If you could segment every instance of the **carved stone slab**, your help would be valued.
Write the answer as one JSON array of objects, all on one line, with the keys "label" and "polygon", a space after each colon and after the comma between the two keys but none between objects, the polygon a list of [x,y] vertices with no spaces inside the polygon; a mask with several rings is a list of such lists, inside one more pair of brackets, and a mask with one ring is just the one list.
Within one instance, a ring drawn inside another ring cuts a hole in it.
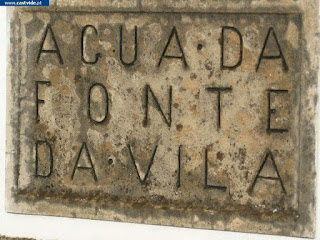
[{"label": "carved stone slab", "polygon": [[49,8],[16,8],[10,12],[10,44],[8,86],[7,183],[7,211],[17,213],[40,214],[168,225],[308,237],[314,237],[315,215],[315,129],[314,122],[316,106],[318,1],[275,2],[245,1],[241,5],[235,1],[153,1],[54,1]]}]

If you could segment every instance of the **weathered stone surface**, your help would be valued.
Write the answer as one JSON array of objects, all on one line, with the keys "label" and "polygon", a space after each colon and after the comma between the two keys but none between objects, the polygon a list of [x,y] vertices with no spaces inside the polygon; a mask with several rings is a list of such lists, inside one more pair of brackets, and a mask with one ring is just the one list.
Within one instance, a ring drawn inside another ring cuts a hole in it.
[{"label": "weathered stone surface", "polygon": [[7,193],[7,210],[11,212],[66,216],[191,227],[310,237],[314,236],[315,127],[314,122],[316,106],[318,6],[317,1],[294,1],[265,2],[244,1],[240,4],[235,1],[104,1],[57,1],[48,8],[21,8],[12,10],[10,14],[11,39],[10,64],[8,80]]}]

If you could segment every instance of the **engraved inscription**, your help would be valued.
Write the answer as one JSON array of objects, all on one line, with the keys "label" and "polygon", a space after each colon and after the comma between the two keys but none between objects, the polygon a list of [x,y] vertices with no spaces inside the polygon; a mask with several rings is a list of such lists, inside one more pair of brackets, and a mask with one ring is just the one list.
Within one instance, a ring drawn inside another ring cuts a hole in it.
[{"label": "engraved inscription", "polygon": [[[69,15],[63,12],[52,14],[24,12],[20,20],[24,23],[22,31],[24,62],[28,69],[24,74],[24,82],[21,92],[21,133],[29,137],[21,137],[21,150],[19,162],[18,192],[28,192],[45,199],[68,198],[69,203],[85,201],[95,204],[96,208],[118,204],[122,206],[140,205],[139,207],[217,211],[240,211],[245,213],[247,209],[270,214],[276,209],[283,211],[295,211],[298,207],[298,187],[300,99],[300,61],[297,56],[300,34],[300,15],[259,14],[195,14],[179,13],[168,14],[150,13],[73,13]],[[296,30],[295,34],[287,34],[289,26]]]}]

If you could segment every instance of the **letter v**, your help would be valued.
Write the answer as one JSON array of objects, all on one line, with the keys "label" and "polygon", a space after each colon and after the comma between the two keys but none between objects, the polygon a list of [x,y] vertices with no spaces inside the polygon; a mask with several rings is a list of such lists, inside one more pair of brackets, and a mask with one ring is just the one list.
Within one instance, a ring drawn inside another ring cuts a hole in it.
[{"label": "letter v", "polygon": [[157,149],[158,145],[155,146],[150,159],[148,165],[147,170],[143,178],[140,175],[138,168],[136,164],[136,161],[133,155],[130,144],[128,144],[128,147],[131,159],[133,163],[135,168],[141,184],[145,184],[147,178],[149,174],[151,166],[152,166],[153,162]]}]

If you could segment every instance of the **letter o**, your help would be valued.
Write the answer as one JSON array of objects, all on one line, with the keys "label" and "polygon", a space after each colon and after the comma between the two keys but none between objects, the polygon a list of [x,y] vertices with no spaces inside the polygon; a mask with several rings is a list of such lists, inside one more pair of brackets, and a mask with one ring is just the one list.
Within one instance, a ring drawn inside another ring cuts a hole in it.
[{"label": "letter o", "polygon": [[[105,122],[107,119],[109,108],[109,98],[108,93],[106,88],[103,84],[99,83],[94,83],[90,88],[88,94],[88,116],[90,120],[91,121],[97,124]],[[105,96],[105,108],[104,114],[100,114],[102,115],[102,119],[98,119],[97,115],[100,115],[97,113],[95,114],[94,111],[91,110],[93,104],[91,103],[93,102],[92,100],[94,97],[94,92],[99,90],[103,92]],[[95,115],[96,115],[97,116],[92,116]]]}]

